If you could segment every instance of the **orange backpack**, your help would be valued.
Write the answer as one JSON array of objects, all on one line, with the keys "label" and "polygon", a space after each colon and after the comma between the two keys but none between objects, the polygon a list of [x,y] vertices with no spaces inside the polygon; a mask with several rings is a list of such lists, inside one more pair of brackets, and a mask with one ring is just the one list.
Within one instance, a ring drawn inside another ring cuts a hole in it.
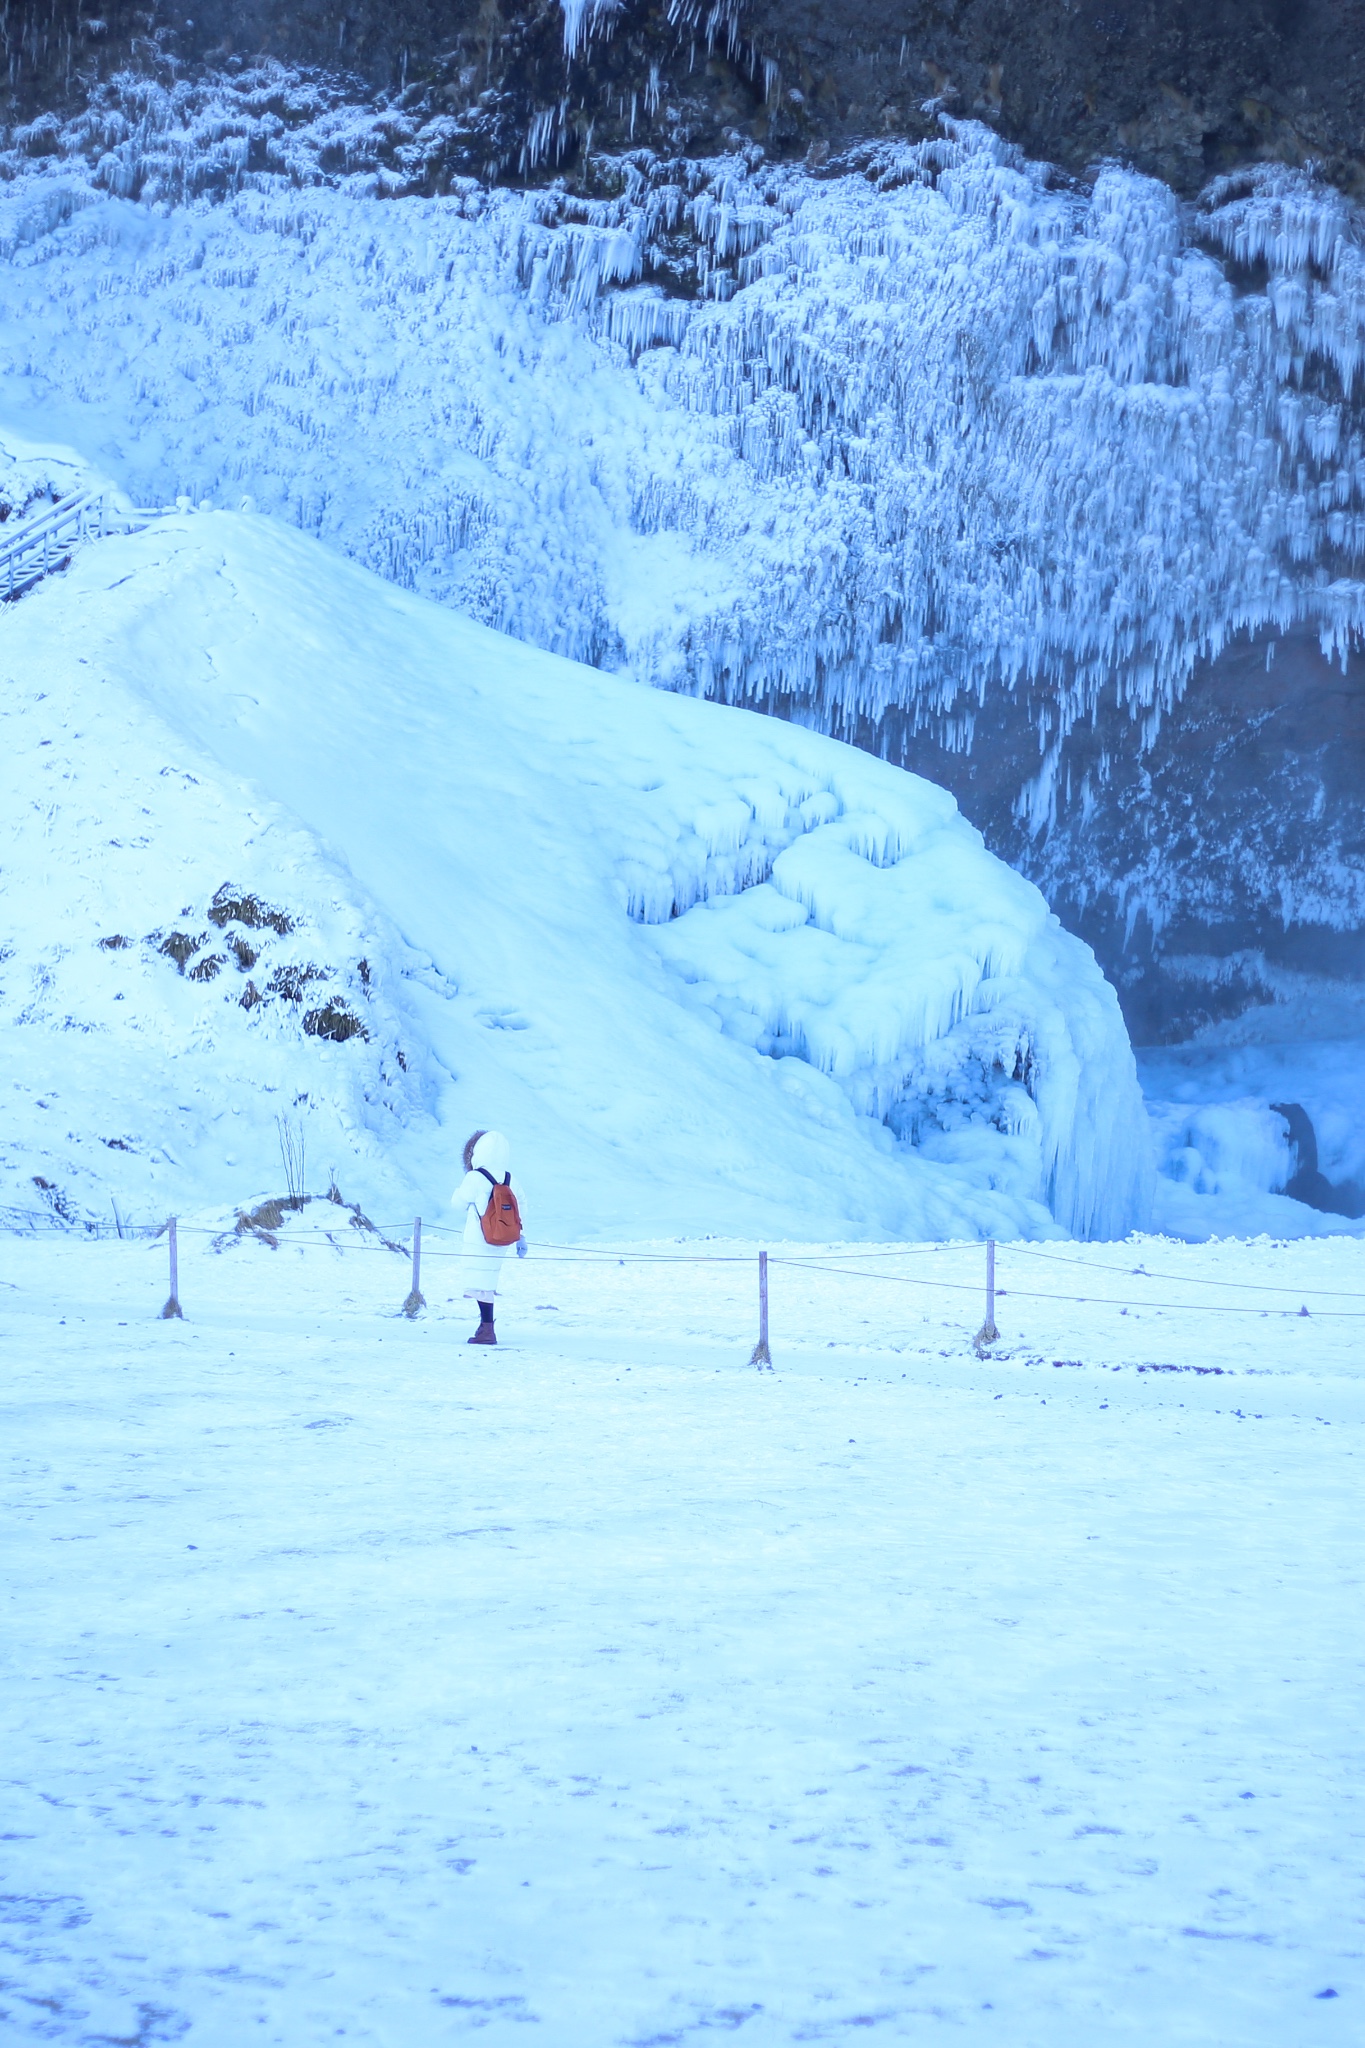
[{"label": "orange backpack", "polygon": [[518,1241],[523,1232],[517,1201],[510,1187],[510,1172],[500,1184],[485,1168],[479,1171],[489,1180],[492,1192],[480,1222],[485,1242],[498,1247],[505,1247]]}]

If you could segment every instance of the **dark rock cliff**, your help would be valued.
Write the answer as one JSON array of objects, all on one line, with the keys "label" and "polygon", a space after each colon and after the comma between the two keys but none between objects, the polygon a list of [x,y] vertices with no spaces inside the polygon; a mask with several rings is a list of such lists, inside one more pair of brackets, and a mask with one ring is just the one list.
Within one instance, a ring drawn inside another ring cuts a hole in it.
[{"label": "dark rock cliff", "polygon": [[555,0],[0,0],[0,35],[13,114],[59,109],[80,99],[91,81],[129,63],[189,69],[264,53],[292,62],[351,72],[370,89],[421,96],[470,123],[471,167],[484,174],[515,170],[538,114],[549,146],[541,159],[567,169],[589,137],[608,150],[632,140],[699,154],[742,138],[786,154],[823,152],[868,135],[922,136],[932,128],[932,106],[990,121],[1027,151],[1081,174],[1098,159],[1117,156],[1189,193],[1220,169],[1269,156],[1298,164],[1311,158],[1346,189],[1365,190],[1365,0],[980,0],[583,0],[585,35],[572,59],[565,54],[564,12]]},{"label": "dark rock cliff", "polygon": [[1241,640],[1196,669],[1188,688],[1148,744],[1133,711],[1107,698],[1040,767],[1036,708],[1024,692],[987,699],[968,754],[940,744],[929,730],[912,733],[895,713],[855,737],[951,790],[994,849],[1039,883],[1065,925],[1087,939],[1118,989],[1136,1043],[1178,1042],[1204,1025],[1308,990],[1365,984],[1365,655],[1328,662],[1311,630]]}]

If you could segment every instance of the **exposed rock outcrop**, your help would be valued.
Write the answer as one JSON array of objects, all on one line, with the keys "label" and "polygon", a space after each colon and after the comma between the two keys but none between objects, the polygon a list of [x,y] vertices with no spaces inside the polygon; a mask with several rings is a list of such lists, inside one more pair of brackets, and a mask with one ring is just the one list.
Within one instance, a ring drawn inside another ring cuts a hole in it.
[{"label": "exposed rock outcrop", "polygon": [[369,88],[422,100],[463,127],[469,167],[477,176],[574,166],[589,142],[612,151],[633,142],[697,154],[748,140],[779,154],[822,153],[867,136],[919,137],[931,131],[934,107],[989,121],[1028,151],[1082,174],[1094,161],[1117,156],[1191,194],[1212,174],[1252,160],[1316,161],[1346,189],[1365,190],[1365,0],[1038,0],[1027,8],[1006,0],[577,0],[206,0],[3,0],[0,29],[12,110],[27,115],[75,105],[93,80],[127,64],[188,69],[265,55],[353,74]]},{"label": "exposed rock outcrop", "polygon": [[963,754],[888,713],[879,730],[854,734],[952,791],[993,848],[1038,883],[1065,924],[1087,939],[1117,986],[1135,1043],[1182,1040],[1207,1022],[1310,990],[1329,1003],[1331,989],[1365,983],[1365,655],[1328,661],[1310,630],[1240,640],[1197,668],[1187,689],[1147,746],[1138,717],[1109,697],[1039,764],[1037,707],[1024,692],[989,697],[978,719],[972,750]]}]

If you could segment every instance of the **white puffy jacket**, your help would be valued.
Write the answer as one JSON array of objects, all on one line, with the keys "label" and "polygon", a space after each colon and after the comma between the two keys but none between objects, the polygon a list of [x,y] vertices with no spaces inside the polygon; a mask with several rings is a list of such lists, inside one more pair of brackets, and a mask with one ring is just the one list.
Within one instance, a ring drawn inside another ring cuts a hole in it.
[{"label": "white puffy jacket", "polygon": [[[507,1139],[500,1132],[486,1131],[474,1147],[471,1167],[452,1196],[452,1207],[465,1215],[457,1282],[466,1298],[492,1301],[498,1290],[498,1282],[508,1247],[489,1245],[482,1235],[481,1219],[494,1190],[487,1174],[500,1184],[509,1171],[509,1148]],[[518,1185],[513,1179],[510,1186],[520,1205]]]}]

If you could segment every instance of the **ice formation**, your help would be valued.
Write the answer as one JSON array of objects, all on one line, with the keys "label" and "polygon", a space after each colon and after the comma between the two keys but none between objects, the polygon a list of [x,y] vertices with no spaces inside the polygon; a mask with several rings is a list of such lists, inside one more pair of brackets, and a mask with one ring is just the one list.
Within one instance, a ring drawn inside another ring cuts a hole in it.
[{"label": "ice formation", "polygon": [[1285,1119],[1268,1104],[1251,1097],[1193,1105],[1161,1104],[1150,1109],[1162,1175],[1201,1194],[1281,1193],[1294,1175],[1296,1163]]},{"label": "ice formation", "polygon": [[607,25],[611,17],[619,11],[620,0],[560,0],[564,21],[564,47],[567,58],[575,56],[593,34]]},{"label": "ice formation", "polygon": [[[667,0],[666,14],[670,24],[693,34],[709,48],[721,43],[733,51],[737,42],[742,0]],[[564,49],[567,58],[573,58],[592,37],[608,35],[621,11],[623,0],[559,0],[564,21]]]},{"label": "ice formation", "polygon": [[900,705],[967,745],[982,692],[1027,681],[1039,691],[1040,751],[1107,688],[1152,727],[1196,659],[1238,630],[1308,618],[1335,647],[1363,628],[1365,271],[1359,208],[1300,173],[1270,166],[1213,187],[1195,215],[1158,184],[1110,166],[1087,193],[1059,186],[982,127],[953,123],[936,143],[878,147],[822,176],[748,156],[667,165],[646,156],[596,167],[606,199],[473,188],[420,198],[449,141],[439,121],[343,106],[319,84],[269,71],[172,91],[127,81],[76,123],[13,138],[0,239],[7,266],[0,346],[11,410],[88,450],[143,500],[253,498],[388,575],[537,645],[673,687],[788,708],[832,730]]},{"label": "ice formation", "polygon": [[6,806],[16,830],[1,878],[9,952],[0,971],[0,1033],[13,1082],[0,1161],[5,1203],[79,1217],[243,1198],[274,1180],[278,1117],[308,1125],[310,1157],[354,1199],[435,1213],[466,1129],[493,1119],[514,1137],[542,1231],[736,1230],[796,1235],[1123,1234],[1147,1215],[1151,1172],[1144,1112],[1118,1003],[1086,948],[1060,928],[1035,889],[990,855],[942,791],[856,750],[783,722],[644,688],[530,649],[390,585],[278,522],[239,514],[183,514],[87,548],[3,621]]}]

